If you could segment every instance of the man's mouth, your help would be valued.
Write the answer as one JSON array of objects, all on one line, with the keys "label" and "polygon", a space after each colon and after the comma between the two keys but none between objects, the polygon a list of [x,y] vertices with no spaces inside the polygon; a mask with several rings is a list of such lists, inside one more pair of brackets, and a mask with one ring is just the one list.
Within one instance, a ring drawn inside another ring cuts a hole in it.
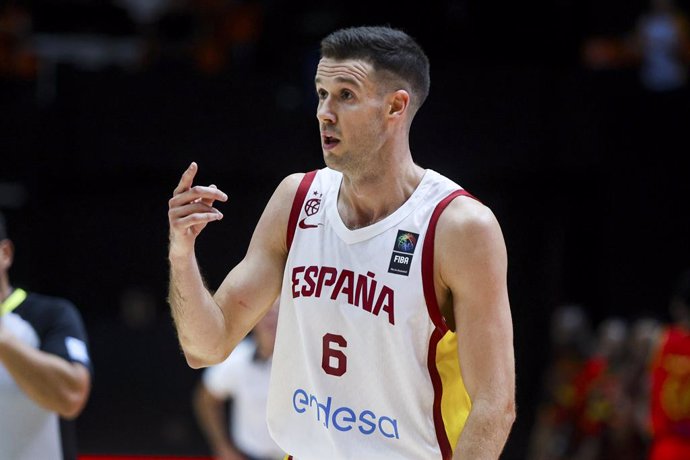
[{"label": "man's mouth", "polygon": [[325,135],[322,137],[323,141],[323,145],[326,147],[332,147],[339,143],[341,141],[333,136]]}]

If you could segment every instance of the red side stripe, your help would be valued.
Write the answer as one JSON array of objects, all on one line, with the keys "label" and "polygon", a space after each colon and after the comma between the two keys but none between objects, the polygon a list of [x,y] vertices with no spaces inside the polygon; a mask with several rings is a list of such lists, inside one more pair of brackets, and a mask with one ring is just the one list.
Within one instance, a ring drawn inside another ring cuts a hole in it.
[{"label": "red side stripe", "polygon": [[288,253],[289,251],[293,240],[298,219],[307,193],[313,181],[317,171],[315,170],[305,174],[297,190],[292,206],[289,218],[287,231],[286,242]]},{"label": "red side stripe", "polygon": [[433,416],[438,443],[444,460],[450,460],[452,456],[452,448],[446,432],[441,409],[441,405],[443,389],[440,375],[436,366],[436,353],[438,344],[449,329],[441,313],[435,291],[433,274],[434,262],[434,250],[436,225],[441,214],[452,200],[459,196],[466,196],[477,199],[464,190],[456,190],[439,202],[432,213],[424,240],[422,255],[422,277],[423,289],[429,315],[436,328],[433,332],[430,339],[427,364],[434,391]]},{"label": "red side stripe", "polygon": [[436,328],[432,333],[428,354],[428,367],[434,390],[433,417],[436,434],[443,460],[450,460],[452,456],[452,451],[443,420],[441,408],[442,384],[439,372],[436,366],[436,352],[438,344],[445,333]]}]

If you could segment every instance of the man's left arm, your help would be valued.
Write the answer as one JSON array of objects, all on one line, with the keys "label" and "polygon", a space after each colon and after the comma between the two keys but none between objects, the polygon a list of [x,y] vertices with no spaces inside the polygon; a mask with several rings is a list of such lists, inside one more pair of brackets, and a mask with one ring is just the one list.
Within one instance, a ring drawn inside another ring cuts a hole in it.
[{"label": "man's left arm", "polygon": [[443,290],[449,291],[458,339],[458,351],[462,376],[472,403],[471,410],[454,452],[454,460],[497,460],[505,445],[516,416],[515,395],[515,368],[512,320],[507,289],[507,254],[503,236],[498,222],[489,208],[470,198],[456,198],[446,209],[439,220],[436,233],[437,285]]}]

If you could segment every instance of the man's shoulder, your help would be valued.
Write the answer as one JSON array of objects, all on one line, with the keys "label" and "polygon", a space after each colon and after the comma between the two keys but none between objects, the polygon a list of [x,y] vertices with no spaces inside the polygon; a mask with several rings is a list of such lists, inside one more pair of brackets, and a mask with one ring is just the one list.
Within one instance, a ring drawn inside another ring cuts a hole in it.
[{"label": "man's shoulder", "polygon": [[477,223],[475,224],[487,223],[493,220],[494,216],[492,211],[488,206],[467,190],[459,188],[460,194],[449,203],[442,215],[445,220],[459,224],[464,224]]},{"label": "man's shoulder", "polygon": [[284,177],[280,182],[276,188],[275,194],[279,196],[279,197],[290,198],[294,196],[303,180],[307,176],[308,172],[294,172]]},{"label": "man's shoulder", "polygon": [[304,182],[313,180],[317,175],[322,179],[326,178],[331,179],[337,179],[341,177],[341,173],[327,167],[321,167],[299,172],[294,172],[289,174],[283,178],[278,187],[279,188],[283,187],[283,188],[295,190]]},{"label": "man's shoulder", "polygon": [[455,197],[443,211],[438,220],[437,237],[441,245],[457,248],[463,247],[465,251],[473,246],[475,249],[498,245],[503,245],[503,237],[498,219],[490,207],[470,194]]},{"label": "man's shoulder", "polygon": [[274,193],[274,197],[285,204],[292,203],[296,197],[300,196],[299,191],[306,193],[313,184],[317,184],[322,193],[329,188],[331,184],[340,184],[342,174],[327,167],[317,169],[313,169],[308,171],[291,173],[283,178],[277,187]]}]

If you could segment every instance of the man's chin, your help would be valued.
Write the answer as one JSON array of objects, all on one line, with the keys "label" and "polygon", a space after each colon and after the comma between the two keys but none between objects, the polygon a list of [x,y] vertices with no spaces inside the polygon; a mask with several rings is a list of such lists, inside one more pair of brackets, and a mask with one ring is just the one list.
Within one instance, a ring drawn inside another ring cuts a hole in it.
[{"label": "man's chin", "polygon": [[324,161],[327,167],[336,171],[340,171],[340,163],[339,158],[330,151],[326,150],[323,150]]}]

